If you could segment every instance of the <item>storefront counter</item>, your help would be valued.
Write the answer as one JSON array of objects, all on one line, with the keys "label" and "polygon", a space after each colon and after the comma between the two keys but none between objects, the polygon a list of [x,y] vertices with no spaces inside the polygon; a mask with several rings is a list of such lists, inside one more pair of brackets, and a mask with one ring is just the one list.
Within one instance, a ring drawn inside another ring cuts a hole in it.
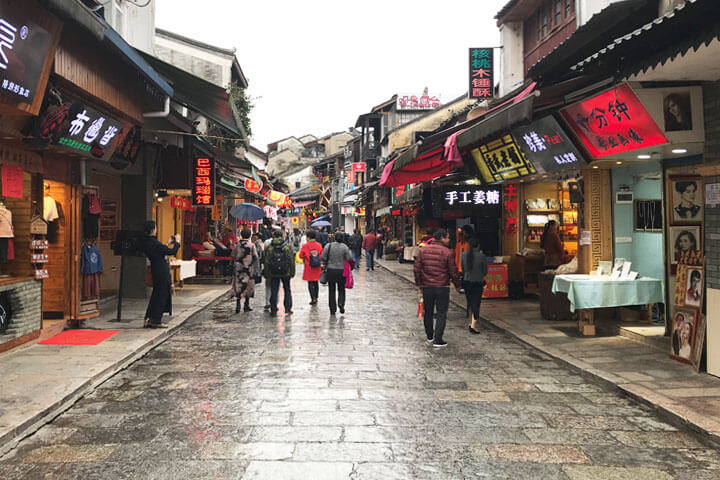
[{"label": "storefront counter", "polygon": [[183,286],[185,279],[196,276],[197,260],[175,260],[170,263],[171,270],[173,275],[173,285]]},{"label": "storefront counter", "polygon": [[0,279],[0,300],[7,324],[4,333],[0,333],[0,352],[4,351],[31,340],[39,336],[42,323],[41,305],[38,300],[42,293],[42,282],[30,277],[9,277]]}]

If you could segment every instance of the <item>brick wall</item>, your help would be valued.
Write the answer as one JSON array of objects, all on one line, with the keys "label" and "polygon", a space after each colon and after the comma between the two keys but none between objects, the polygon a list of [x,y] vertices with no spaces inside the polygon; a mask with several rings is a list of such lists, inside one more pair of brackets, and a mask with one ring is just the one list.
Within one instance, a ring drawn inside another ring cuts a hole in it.
[{"label": "brick wall", "polygon": [[29,280],[24,282],[0,286],[0,292],[6,292],[9,297],[12,313],[12,317],[8,328],[4,334],[0,334],[0,345],[1,345],[40,330],[42,321],[41,314],[41,301],[40,303],[42,282],[34,280]]},{"label": "brick wall", "polygon": [[[705,149],[704,164],[720,162],[720,82],[703,85],[705,129]],[[720,205],[715,206],[706,206],[705,217],[705,241],[704,248],[706,256],[706,282],[707,288],[720,289]],[[705,184],[720,183],[720,175],[705,177]]]}]

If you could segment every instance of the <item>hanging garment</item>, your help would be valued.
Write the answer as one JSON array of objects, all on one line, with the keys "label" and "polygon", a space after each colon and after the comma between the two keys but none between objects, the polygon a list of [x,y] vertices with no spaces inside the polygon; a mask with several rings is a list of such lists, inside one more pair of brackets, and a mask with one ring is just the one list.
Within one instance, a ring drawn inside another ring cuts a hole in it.
[{"label": "hanging garment", "polygon": [[8,238],[7,241],[7,260],[10,261],[15,259],[14,243],[14,239],[12,238]]},{"label": "hanging garment", "polygon": [[96,203],[97,201],[97,196],[92,194],[83,196],[82,208],[83,235],[85,239],[94,239],[98,237],[99,210],[98,213],[92,213],[91,208],[91,202],[90,196],[94,197]]},{"label": "hanging garment", "polygon": [[59,218],[56,202],[51,196],[45,196],[43,204],[44,204],[43,217],[45,221],[49,223],[54,221]]},{"label": "hanging garment", "polygon": [[12,221],[12,212],[4,207],[0,207],[0,238],[14,238],[14,231]]},{"label": "hanging garment", "polygon": [[57,243],[59,238],[59,229],[60,225],[65,225],[65,218],[64,211],[60,202],[55,201],[55,205],[57,210],[57,219],[48,223],[48,229],[47,238],[50,243]]},{"label": "hanging garment", "polygon": [[101,207],[99,199],[97,195],[93,193],[87,195],[89,203],[89,212],[92,214],[100,214],[101,212]]},{"label": "hanging garment", "polygon": [[104,268],[101,255],[97,247],[93,245],[86,245],[82,248],[81,265],[81,272],[86,275],[95,274],[104,270]]},{"label": "hanging garment", "polygon": [[99,297],[100,291],[100,286],[99,273],[92,274],[83,275],[83,298]]}]

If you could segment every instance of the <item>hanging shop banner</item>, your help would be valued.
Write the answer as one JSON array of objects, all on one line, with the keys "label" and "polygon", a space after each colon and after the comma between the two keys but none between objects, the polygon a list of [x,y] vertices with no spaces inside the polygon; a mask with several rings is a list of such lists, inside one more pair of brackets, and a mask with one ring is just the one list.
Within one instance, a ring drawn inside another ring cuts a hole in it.
[{"label": "hanging shop banner", "polygon": [[211,219],[215,221],[222,220],[223,208],[223,195],[216,195],[215,201],[212,207],[211,214]]},{"label": "hanging shop banner", "polygon": [[352,163],[352,171],[355,172],[365,172],[366,170],[366,163],[362,162],[356,162]]},{"label": "hanging shop banner", "polygon": [[257,181],[254,179],[246,179],[244,183],[244,187],[247,192],[252,193],[259,193],[262,189],[263,184],[261,181]]},{"label": "hanging shop banner", "polygon": [[142,134],[140,126],[136,125],[131,128],[126,129],[128,134],[118,136],[116,149],[113,156],[129,164],[133,164],[135,163],[142,145]]},{"label": "hanging shop banner", "polygon": [[551,115],[535,121],[528,125],[514,129],[512,135],[521,148],[525,155],[537,168],[539,164],[546,172],[556,172],[583,166],[586,162],[582,154],[569,139],[566,133],[555,119]]},{"label": "hanging shop banner", "polygon": [[471,99],[493,99],[493,48],[469,48],[469,82],[468,97]]},{"label": "hanging shop banner", "polygon": [[1,184],[1,195],[10,198],[22,198],[23,194],[23,168],[16,165],[5,164],[0,166]]},{"label": "hanging shop banner", "polygon": [[268,199],[274,203],[279,207],[282,207],[286,202],[286,195],[281,192],[275,191],[270,191],[267,197]]},{"label": "hanging shop banner", "polygon": [[216,184],[215,171],[215,164],[214,159],[206,157],[198,157],[194,159],[193,170],[193,191],[192,204],[195,206],[201,206],[212,207],[215,203],[215,188]]},{"label": "hanging shop banner", "polygon": [[596,96],[565,108],[560,111],[565,121],[583,143],[593,157],[603,157],[662,144],[669,142],[633,91],[626,83],[618,87]]},{"label": "hanging shop banner", "polygon": [[45,28],[37,24],[31,16],[29,9],[35,10],[32,6],[24,5],[28,0],[8,0],[0,3],[0,93],[16,101],[32,104],[39,87],[44,89],[44,83],[40,85],[43,68],[54,40],[52,34]]},{"label": "hanging shop banner", "polygon": [[346,172],[346,183],[349,184],[354,184],[355,182],[355,171],[353,170],[351,170]]},{"label": "hanging shop banner", "polygon": [[488,273],[485,278],[486,285],[483,291],[483,298],[506,298],[508,295],[508,283],[509,277],[507,264],[492,264],[488,266]]},{"label": "hanging shop banner", "polygon": [[396,107],[398,111],[405,110],[432,110],[440,107],[441,101],[438,96],[431,96],[427,94],[424,94],[419,96],[415,95],[398,95],[396,103]]},{"label": "hanging shop banner", "polygon": [[517,232],[518,226],[518,193],[515,185],[509,184],[505,186],[504,194],[505,224],[504,230],[506,235],[511,236]]},{"label": "hanging shop banner", "polygon": [[522,151],[515,142],[512,136],[508,134],[471,151],[473,157],[481,177],[484,182],[488,183],[517,178],[536,173],[536,170],[531,162],[529,162]]}]

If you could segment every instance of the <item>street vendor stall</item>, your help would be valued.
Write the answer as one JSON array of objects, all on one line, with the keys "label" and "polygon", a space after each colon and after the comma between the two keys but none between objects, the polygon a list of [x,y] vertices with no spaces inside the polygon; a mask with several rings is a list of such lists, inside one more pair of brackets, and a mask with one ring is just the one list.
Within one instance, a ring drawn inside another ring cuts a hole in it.
[{"label": "street vendor stall", "polygon": [[642,305],[652,306],[652,304],[664,302],[663,284],[661,280],[643,277],[633,280],[613,279],[609,277],[574,274],[572,275],[556,275],[552,287],[552,293],[562,292],[567,294],[571,311],[578,311],[578,326],[581,332],[586,335],[591,335],[595,334],[594,315],[594,309],[614,307]]}]

